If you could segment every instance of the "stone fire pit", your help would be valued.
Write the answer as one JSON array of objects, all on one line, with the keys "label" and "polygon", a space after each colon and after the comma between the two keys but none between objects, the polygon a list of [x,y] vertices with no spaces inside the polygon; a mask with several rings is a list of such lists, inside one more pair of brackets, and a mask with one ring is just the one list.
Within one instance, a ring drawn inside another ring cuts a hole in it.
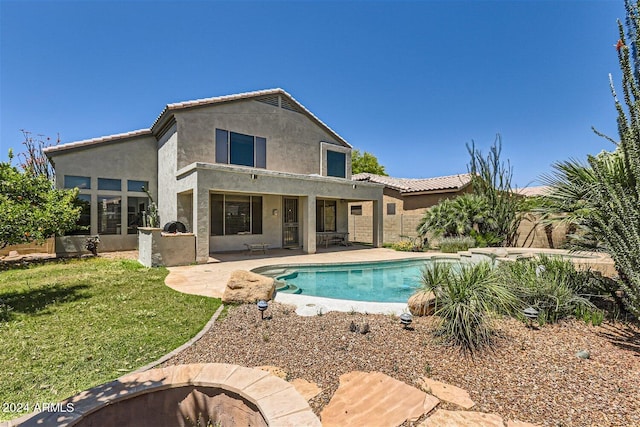
[{"label": "stone fire pit", "polygon": [[87,390],[62,402],[55,412],[38,412],[10,422],[8,426],[92,426],[109,425],[132,426],[150,426],[166,425],[187,426],[206,425],[209,420],[215,425],[228,426],[246,425],[265,426],[321,426],[320,422],[304,399],[291,384],[262,370],[227,364],[191,364],[173,366],[130,374],[112,382]]}]

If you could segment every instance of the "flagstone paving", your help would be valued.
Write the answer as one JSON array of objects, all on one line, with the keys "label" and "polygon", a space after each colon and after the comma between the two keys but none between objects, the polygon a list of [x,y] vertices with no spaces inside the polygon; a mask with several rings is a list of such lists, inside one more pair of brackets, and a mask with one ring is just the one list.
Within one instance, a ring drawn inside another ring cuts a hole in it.
[{"label": "flagstone paving", "polygon": [[417,421],[420,417],[434,409],[441,402],[437,398],[404,383],[379,372],[361,372],[355,371],[340,376],[340,385],[329,403],[321,412],[321,420],[324,427],[336,426],[364,426],[373,424],[383,426],[398,426],[407,421]]},{"label": "flagstone paving", "polygon": [[466,390],[441,382],[424,377],[419,387],[424,391],[433,395],[446,402],[452,403],[465,409],[469,409],[476,405],[470,398],[469,394]]}]

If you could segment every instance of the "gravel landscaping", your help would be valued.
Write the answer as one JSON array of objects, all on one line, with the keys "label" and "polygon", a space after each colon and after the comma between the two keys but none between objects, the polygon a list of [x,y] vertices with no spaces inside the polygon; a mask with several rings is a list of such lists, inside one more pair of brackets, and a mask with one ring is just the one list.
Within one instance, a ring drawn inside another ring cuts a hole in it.
[{"label": "gravel landscaping", "polygon": [[[288,379],[301,378],[316,382],[323,392],[309,402],[318,416],[339,385],[339,376],[350,371],[379,371],[413,386],[420,377],[426,376],[466,389],[477,405],[473,410],[498,413],[506,420],[519,420],[547,426],[623,426],[640,425],[640,328],[636,325],[606,322],[600,327],[587,326],[584,322],[573,320],[532,330],[514,319],[502,319],[496,322],[498,332],[493,349],[471,358],[463,355],[456,349],[439,345],[431,334],[432,318],[415,318],[411,330],[404,330],[396,316],[333,312],[311,317],[299,317],[290,306],[272,303],[266,313],[272,319],[261,321],[259,312],[254,305],[231,306],[228,311],[200,341],[168,361],[164,365],[209,362],[230,363],[250,367],[269,365],[281,367],[290,375]],[[350,331],[351,321],[360,326],[368,322],[370,333],[364,334]],[[587,350],[591,357],[585,360],[575,357],[579,350]]]}]

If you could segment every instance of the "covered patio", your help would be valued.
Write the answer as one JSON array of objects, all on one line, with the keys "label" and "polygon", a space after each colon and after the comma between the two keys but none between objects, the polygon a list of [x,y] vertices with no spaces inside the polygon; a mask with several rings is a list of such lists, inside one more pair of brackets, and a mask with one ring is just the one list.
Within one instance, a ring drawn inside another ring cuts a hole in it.
[{"label": "covered patio", "polygon": [[248,245],[266,245],[272,255],[277,248],[299,249],[305,254],[315,254],[320,246],[327,248],[332,244],[348,245],[348,202],[359,201],[370,201],[373,205],[373,247],[382,246],[382,208],[383,188],[380,184],[353,182],[347,179],[250,169],[236,166],[202,163],[195,163],[177,172],[176,218],[187,225],[187,229],[192,230],[196,236],[196,263],[208,263],[210,255],[224,252],[245,250]]}]

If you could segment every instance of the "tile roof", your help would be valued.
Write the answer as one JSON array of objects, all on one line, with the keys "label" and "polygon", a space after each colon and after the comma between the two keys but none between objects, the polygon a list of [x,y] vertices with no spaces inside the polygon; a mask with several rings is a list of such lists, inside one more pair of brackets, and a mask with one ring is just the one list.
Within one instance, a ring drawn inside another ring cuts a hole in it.
[{"label": "tile roof", "polygon": [[160,114],[155,120],[150,128],[105,136],[53,146],[45,149],[45,154],[102,143],[105,142],[145,135],[154,135],[158,130],[159,124],[166,118],[170,117],[172,111],[233,101],[247,99],[258,98],[266,96],[281,95],[285,97],[292,103],[304,114],[317,124],[322,127],[340,143],[347,147],[351,148],[350,144],[336,132],[307,109],[288,93],[279,87],[274,89],[269,89],[222,96],[167,104]]},{"label": "tile roof", "polygon": [[308,116],[319,125],[323,127],[341,143],[350,148],[351,145],[326,124],[317,117],[288,93],[284,90],[280,88],[269,89],[242,93],[181,102],[168,104],[154,122],[150,129],[154,129],[170,111],[201,106],[211,105],[219,103],[253,98],[257,98],[272,95],[283,95],[296,105],[302,112]]},{"label": "tile roof", "polygon": [[388,187],[397,190],[401,193],[436,192],[439,191],[456,191],[468,186],[471,182],[471,177],[469,173],[429,178],[420,178],[416,179],[410,178],[396,178],[366,173],[361,173],[352,176],[352,180],[373,182],[383,184]]},{"label": "tile roof", "polygon": [[552,187],[546,186],[531,186],[533,187],[518,188],[514,189],[515,193],[522,195],[526,197],[541,196],[545,195],[549,193]]},{"label": "tile roof", "polygon": [[45,154],[76,148],[84,147],[106,142],[129,138],[147,135],[153,135],[150,129],[141,129],[139,130],[116,134],[68,143],[48,147],[43,150]]}]

